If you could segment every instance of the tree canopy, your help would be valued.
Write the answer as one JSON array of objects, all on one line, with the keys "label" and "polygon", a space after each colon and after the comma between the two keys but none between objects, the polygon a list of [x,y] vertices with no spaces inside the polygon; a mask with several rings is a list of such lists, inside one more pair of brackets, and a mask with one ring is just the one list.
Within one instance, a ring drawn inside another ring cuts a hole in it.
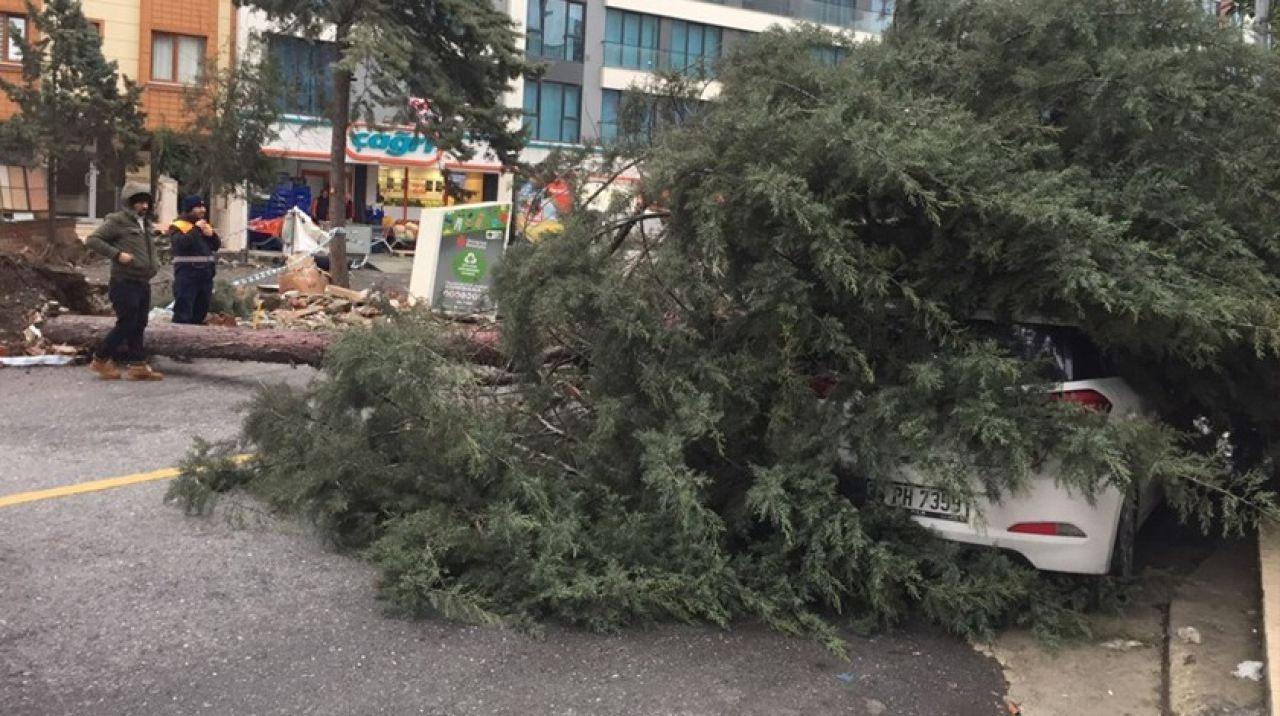
[{"label": "tree canopy", "polygon": [[138,153],[145,139],[144,116],[139,107],[140,90],[134,81],[121,76],[117,64],[104,58],[100,39],[94,26],[87,21],[77,0],[46,0],[38,10],[29,0],[26,5],[34,32],[26,36],[15,35],[12,40],[21,53],[22,81],[16,82],[0,78],[0,87],[18,107],[18,112],[5,123],[6,146],[22,145],[30,149],[29,160],[43,162],[49,171],[50,215],[56,213],[55,190],[58,167],[92,152],[98,163],[122,177],[124,170],[136,164]]},{"label": "tree canopy", "polygon": [[156,130],[152,135],[151,149],[153,170],[175,178],[189,192],[212,196],[242,188],[249,191],[267,189],[277,177],[277,161],[262,152],[262,147],[276,137],[281,110],[276,98],[280,83],[273,66],[261,58],[248,58],[228,68],[209,66],[202,70],[198,83],[186,90],[184,104],[191,122],[182,128]]}]

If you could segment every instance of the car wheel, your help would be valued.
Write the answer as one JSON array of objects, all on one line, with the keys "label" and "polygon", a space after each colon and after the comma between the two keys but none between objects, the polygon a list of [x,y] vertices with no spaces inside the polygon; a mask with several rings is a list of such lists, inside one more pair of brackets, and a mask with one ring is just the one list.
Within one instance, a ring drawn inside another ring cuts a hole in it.
[{"label": "car wheel", "polygon": [[1121,513],[1112,554],[1110,574],[1125,578],[1133,577],[1134,569],[1134,551],[1138,522],[1138,504],[1137,493],[1138,489],[1136,485],[1130,485],[1126,490],[1125,498],[1121,507]]}]

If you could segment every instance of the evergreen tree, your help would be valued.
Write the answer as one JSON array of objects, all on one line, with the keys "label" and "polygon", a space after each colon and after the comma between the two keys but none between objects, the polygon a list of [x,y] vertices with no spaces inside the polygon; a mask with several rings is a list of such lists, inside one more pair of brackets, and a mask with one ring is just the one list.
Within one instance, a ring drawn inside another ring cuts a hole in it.
[{"label": "evergreen tree", "polygon": [[7,134],[21,136],[32,151],[32,159],[46,164],[49,193],[49,235],[52,240],[56,215],[56,190],[59,169],[74,159],[92,155],[99,164],[110,169],[107,175],[122,178],[125,170],[135,165],[145,136],[144,117],[139,107],[140,89],[131,79],[121,77],[117,64],[104,59],[100,38],[94,26],[86,20],[78,0],[46,0],[39,9],[28,0],[27,7],[34,31],[31,37],[13,37],[22,54],[22,82],[13,82],[0,77],[0,88],[18,105],[18,112],[8,123]]},{"label": "evergreen tree", "polygon": [[[916,0],[910,17],[879,42],[852,46],[839,65],[823,64],[813,51],[842,41],[818,30],[762,33],[728,59],[718,101],[663,132],[644,163],[645,214],[620,217],[576,207],[560,236],[512,250],[498,279],[504,345],[520,378],[499,392],[487,386],[426,318],[410,316],[344,338],[327,359],[323,379],[303,393],[271,390],[251,410],[244,434],[260,458],[242,472],[201,452],[174,490],[196,508],[211,490],[246,483],[280,508],[312,513],[347,545],[369,548],[397,605],[480,620],[556,617],[606,630],[633,621],[756,618],[784,630],[834,637],[825,614],[889,623],[915,611],[969,636],[1015,620],[1054,634],[1078,629],[1092,583],[1038,574],[997,555],[940,542],[882,501],[883,490],[907,464],[952,495],[976,505],[1020,489],[1052,458],[1061,482],[1085,500],[1107,485],[1133,491],[1158,479],[1183,518],[1238,531],[1276,508],[1269,490],[1280,434],[1271,399],[1280,389],[1280,142],[1280,56],[1245,44],[1189,0],[1007,0]],[[1043,318],[1081,327],[1159,410],[1161,418],[1104,415],[1053,399],[1039,360],[991,339],[970,320],[981,315],[999,324]]]},{"label": "evergreen tree", "polygon": [[262,147],[276,137],[280,109],[276,97],[280,86],[273,66],[264,61],[244,60],[229,68],[208,67],[201,73],[200,82],[186,91],[184,102],[192,122],[182,129],[161,129],[152,133],[151,142],[153,171],[173,177],[184,186],[184,192],[213,196],[241,189],[252,191],[268,188],[276,177],[275,160],[262,152]]}]

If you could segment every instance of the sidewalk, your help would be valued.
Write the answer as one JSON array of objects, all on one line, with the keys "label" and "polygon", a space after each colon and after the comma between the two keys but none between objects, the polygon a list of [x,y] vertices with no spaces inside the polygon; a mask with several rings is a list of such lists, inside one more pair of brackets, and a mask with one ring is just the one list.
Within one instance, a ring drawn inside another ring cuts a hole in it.
[{"label": "sidewalk", "polygon": [[[1242,661],[1267,661],[1269,666],[1278,659],[1264,659],[1257,552],[1251,539],[1215,543],[1206,555],[1199,546],[1168,541],[1161,545],[1165,554],[1182,560],[1165,563],[1145,573],[1145,585],[1132,605],[1121,615],[1096,619],[1093,640],[1049,652],[1025,631],[1007,631],[981,650],[994,656],[1003,666],[1009,685],[1009,698],[1023,716],[1072,716],[1118,714],[1129,716],[1267,716],[1265,684],[1232,675]],[[1263,580],[1272,579],[1267,595],[1275,603],[1267,613],[1268,623],[1274,624],[1272,649],[1280,649],[1280,588],[1280,534],[1269,534],[1263,546]]]},{"label": "sidewalk", "polygon": [[1233,675],[1242,663],[1263,661],[1261,602],[1258,574],[1257,549],[1252,539],[1228,542],[1205,561],[1175,592],[1169,615],[1169,706],[1173,716],[1266,716],[1264,683]]}]

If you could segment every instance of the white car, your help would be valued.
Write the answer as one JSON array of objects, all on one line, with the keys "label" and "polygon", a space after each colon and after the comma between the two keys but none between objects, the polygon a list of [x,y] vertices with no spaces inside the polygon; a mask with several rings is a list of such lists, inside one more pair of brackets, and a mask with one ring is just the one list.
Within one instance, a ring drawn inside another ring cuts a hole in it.
[{"label": "white car", "polygon": [[[1157,487],[1147,490],[1135,500],[1126,500],[1125,494],[1116,486],[1106,486],[1091,500],[1056,483],[1051,462],[1020,491],[1004,495],[999,502],[985,501],[971,509],[925,481],[905,467],[899,480],[885,487],[884,500],[912,512],[915,520],[945,539],[1016,552],[1041,570],[1084,574],[1129,573],[1132,567],[1132,545],[1137,528],[1156,506],[1161,496]],[[1049,354],[1056,370],[1051,379],[1061,381],[1054,392],[1060,399],[1074,401],[1108,413],[1110,420],[1147,412],[1139,396],[1122,378],[1116,377],[1096,347],[1077,329],[1067,326],[1039,324],[1017,324],[999,329],[999,337],[1006,346],[1028,357]]]}]

